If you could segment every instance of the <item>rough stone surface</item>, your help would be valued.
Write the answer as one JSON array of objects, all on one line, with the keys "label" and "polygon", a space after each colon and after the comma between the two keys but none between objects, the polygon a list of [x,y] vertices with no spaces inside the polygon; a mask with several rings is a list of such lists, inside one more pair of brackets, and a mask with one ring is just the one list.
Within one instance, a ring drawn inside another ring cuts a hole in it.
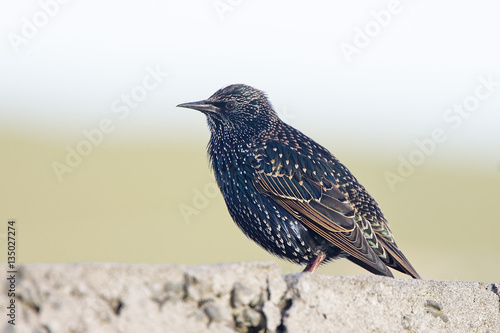
[{"label": "rough stone surface", "polygon": [[[487,283],[401,280],[368,275],[347,277],[315,274],[297,274],[283,276],[278,266],[271,263],[237,263],[207,266],[101,264],[32,264],[18,266],[16,277],[16,326],[9,324],[4,313],[0,326],[1,332],[183,332],[381,332],[500,332],[500,285]],[[3,280],[0,304],[5,310],[10,301],[8,295],[9,281]],[[0,265],[1,269],[6,273],[7,265]]]}]

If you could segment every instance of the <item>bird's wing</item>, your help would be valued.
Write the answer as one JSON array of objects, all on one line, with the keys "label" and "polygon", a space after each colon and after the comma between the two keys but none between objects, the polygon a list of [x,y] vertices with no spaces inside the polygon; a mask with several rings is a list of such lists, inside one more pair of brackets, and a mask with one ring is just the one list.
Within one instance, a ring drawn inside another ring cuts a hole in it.
[{"label": "bird's wing", "polygon": [[257,170],[256,188],[290,213],[299,221],[325,239],[350,255],[364,266],[384,275],[393,276],[374,249],[385,252],[369,222],[361,217],[350,202],[335,178],[335,165],[327,158],[307,155],[275,141],[269,141],[255,152],[256,160],[253,166]]}]

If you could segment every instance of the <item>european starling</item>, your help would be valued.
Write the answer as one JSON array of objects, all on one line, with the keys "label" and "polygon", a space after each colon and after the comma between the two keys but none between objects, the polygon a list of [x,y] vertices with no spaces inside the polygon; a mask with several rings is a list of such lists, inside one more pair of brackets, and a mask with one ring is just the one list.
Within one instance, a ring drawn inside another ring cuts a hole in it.
[{"label": "european starling", "polygon": [[304,271],[312,272],[322,263],[339,258],[346,258],[375,274],[392,277],[390,267],[416,278],[421,278],[397,246],[385,218],[376,202],[345,166],[325,148],[279,118],[263,91],[241,84],[236,84],[220,89],[208,99],[196,102],[181,104],[177,106],[202,111],[206,115],[211,135],[208,150],[211,166],[229,212],[233,219],[246,235],[272,254],[305,266]]}]

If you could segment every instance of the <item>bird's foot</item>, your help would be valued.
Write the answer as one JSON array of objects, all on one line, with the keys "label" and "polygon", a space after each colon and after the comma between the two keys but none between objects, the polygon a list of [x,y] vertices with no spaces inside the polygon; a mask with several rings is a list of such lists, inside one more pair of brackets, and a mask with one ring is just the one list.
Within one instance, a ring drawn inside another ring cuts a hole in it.
[{"label": "bird's foot", "polygon": [[302,271],[304,272],[308,272],[313,273],[319,266],[326,257],[326,254],[322,252],[320,252],[315,258],[313,262],[306,266],[306,268]]}]

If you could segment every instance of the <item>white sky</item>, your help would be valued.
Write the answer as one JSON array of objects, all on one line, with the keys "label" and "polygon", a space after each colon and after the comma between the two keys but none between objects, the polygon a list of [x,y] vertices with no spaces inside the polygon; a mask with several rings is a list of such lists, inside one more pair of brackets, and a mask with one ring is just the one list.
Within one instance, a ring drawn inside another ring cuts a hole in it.
[{"label": "white sky", "polygon": [[[68,1],[64,5],[55,0],[15,1],[0,0],[0,128],[2,132],[49,133],[77,140],[83,130],[96,127],[103,118],[110,118],[117,127],[112,136],[125,139],[188,140],[194,137],[208,139],[204,117],[195,111],[175,108],[178,103],[207,98],[220,87],[233,83],[246,83],[267,92],[273,104],[287,121],[321,142],[328,140],[374,145],[393,141],[399,153],[407,152],[418,139],[429,138],[434,129],[443,128],[448,137],[443,149],[443,156],[449,153],[465,159],[482,152],[485,163],[493,164],[500,160],[500,83],[471,111],[457,119],[448,109],[467,100],[472,103],[477,89],[484,93],[479,76],[500,82],[500,4],[492,1],[351,1],[272,1],[254,0],[154,1]],[[147,67],[170,73],[122,120],[111,105],[121,105],[120,96],[138,88],[147,74]],[[354,45],[355,35],[368,27],[372,29],[368,45],[361,47],[349,62],[341,51],[342,42]],[[24,34],[27,38],[15,48],[12,40]],[[385,15],[388,7],[396,9],[389,19]],[[373,13],[378,13],[384,24],[377,23]],[[36,32],[29,28],[30,24],[39,25]],[[227,8],[219,13],[216,8]]]}]

